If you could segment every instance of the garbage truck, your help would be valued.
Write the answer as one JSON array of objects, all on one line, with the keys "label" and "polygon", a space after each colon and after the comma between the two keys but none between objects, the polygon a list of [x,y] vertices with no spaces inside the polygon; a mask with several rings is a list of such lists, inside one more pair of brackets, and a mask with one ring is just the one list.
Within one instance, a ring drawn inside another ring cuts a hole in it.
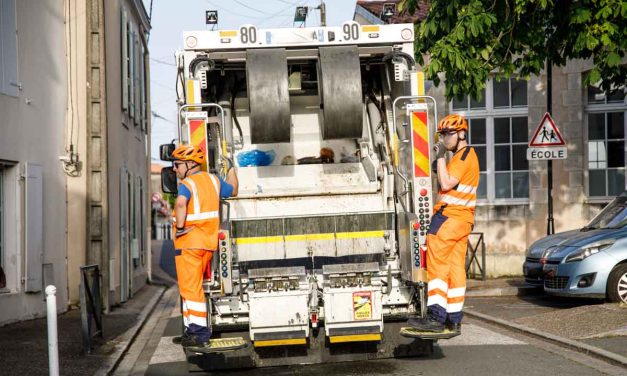
[{"label": "garbage truck", "polygon": [[[431,152],[437,115],[435,99],[425,95],[425,78],[414,61],[414,28],[413,24],[363,25],[350,21],[338,26],[265,29],[248,24],[232,30],[209,30],[184,32],[183,49],[177,52],[178,143],[199,145],[207,154],[206,171],[224,175],[228,164],[234,164],[239,180],[239,196],[221,201],[219,247],[215,252],[210,276],[204,283],[212,338],[245,341],[248,347],[205,355],[186,351],[190,366],[203,370],[359,360],[429,354],[437,337],[409,338],[398,335],[410,315],[426,315],[426,235],[434,202]],[[177,180],[171,169],[163,169],[162,188],[169,193],[176,193]],[[161,146],[162,159],[167,160],[174,144]]]}]

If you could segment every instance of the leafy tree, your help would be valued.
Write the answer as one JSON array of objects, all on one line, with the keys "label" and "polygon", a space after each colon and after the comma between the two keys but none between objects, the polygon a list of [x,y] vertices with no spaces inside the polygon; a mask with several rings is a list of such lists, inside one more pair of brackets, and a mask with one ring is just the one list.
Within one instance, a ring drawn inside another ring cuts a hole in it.
[{"label": "leafy tree", "polygon": [[467,93],[478,99],[491,70],[497,69],[507,77],[516,76],[527,78],[532,74],[539,74],[548,59],[558,66],[562,66],[570,59],[585,59],[592,58],[594,66],[585,79],[585,84],[595,83],[602,80],[602,88],[609,92],[611,88],[627,84],[627,66],[623,60],[627,46],[627,1],[623,0],[401,0],[399,8],[412,14],[420,7],[428,7],[427,19],[416,25],[416,41],[417,60],[424,65],[427,56],[426,75],[438,86],[439,80],[438,73],[446,73],[446,99],[461,98]]}]

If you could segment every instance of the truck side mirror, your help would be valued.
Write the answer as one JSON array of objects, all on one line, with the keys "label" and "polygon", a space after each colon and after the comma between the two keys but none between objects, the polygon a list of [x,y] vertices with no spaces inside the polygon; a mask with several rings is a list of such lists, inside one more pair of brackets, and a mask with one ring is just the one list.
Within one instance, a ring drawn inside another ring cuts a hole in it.
[{"label": "truck side mirror", "polygon": [[161,171],[161,186],[164,193],[170,193],[176,195],[178,191],[177,188],[177,179],[175,171],[170,167],[164,167]]},{"label": "truck side mirror", "polygon": [[160,151],[160,159],[163,161],[171,161],[171,156],[175,149],[175,144],[171,143],[169,144],[164,144],[160,145],[159,149]]}]

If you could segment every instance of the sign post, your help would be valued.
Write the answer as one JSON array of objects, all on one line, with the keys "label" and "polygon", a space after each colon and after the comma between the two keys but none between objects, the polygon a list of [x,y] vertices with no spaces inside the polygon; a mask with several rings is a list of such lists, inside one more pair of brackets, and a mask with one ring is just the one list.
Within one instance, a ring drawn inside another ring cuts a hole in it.
[{"label": "sign post", "polygon": [[552,195],[552,187],[553,183],[552,170],[552,159],[567,159],[567,149],[566,144],[551,116],[548,111],[542,119],[533,136],[528,145],[527,154],[527,160],[532,161],[547,160],[548,166],[548,208],[547,231],[547,235],[554,234],[554,227]]}]

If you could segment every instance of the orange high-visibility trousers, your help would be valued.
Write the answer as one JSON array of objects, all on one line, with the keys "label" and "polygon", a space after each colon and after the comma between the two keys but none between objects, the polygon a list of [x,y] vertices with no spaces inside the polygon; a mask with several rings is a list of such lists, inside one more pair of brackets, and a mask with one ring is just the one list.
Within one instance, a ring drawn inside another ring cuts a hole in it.
[{"label": "orange high-visibility trousers", "polygon": [[462,311],[466,286],[465,261],[468,237],[472,229],[472,224],[453,218],[447,218],[440,213],[433,216],[432,227],[427,236],[428,306],[428,313],[438,321],[444,323],[447,319],[453,323],[460,323],[462,318]]},{"label": "orange high-visibility trousers", "polygon": [[176,269],[179,288],[182,299],[183,320],[188,334],[197,336],[200,341],[208,341],[210,336],[207,319],[207,309],[203,286],[203,280],[208,268],[210,271],[213,252],[208,250],[194,249],[182,249],[180,255],[175,256]]}]

